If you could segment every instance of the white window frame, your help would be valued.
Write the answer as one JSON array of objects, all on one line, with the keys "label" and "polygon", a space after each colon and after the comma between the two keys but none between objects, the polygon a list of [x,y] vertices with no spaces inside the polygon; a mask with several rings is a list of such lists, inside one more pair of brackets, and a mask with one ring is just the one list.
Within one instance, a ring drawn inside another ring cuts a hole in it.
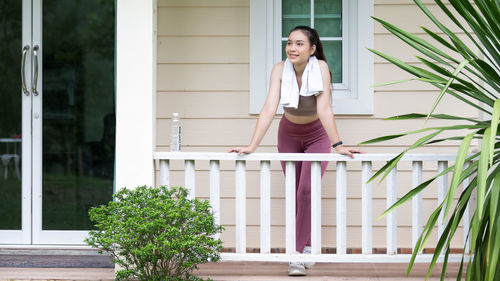
[{"label": "white window frame", "polygon": [[[343,17],[343,77],[343,83],[334,83],[333,88],[333,97],[332,108],[335,114],[366,115],[373,114],[373,82],[374,72],[373,55],[366,48],[373,48],[373,40],[374,36],[372,19],[374,7],[373,0],[343,0],[343,13],[348,15]],[[250,93],[249,110],[251,114],[259,114],[266,98],[270,74],[275,63],[281,61],[281,0],[250,0],[250,82],[249,87]],[[280,107],[279,113],[283,112]]]}]

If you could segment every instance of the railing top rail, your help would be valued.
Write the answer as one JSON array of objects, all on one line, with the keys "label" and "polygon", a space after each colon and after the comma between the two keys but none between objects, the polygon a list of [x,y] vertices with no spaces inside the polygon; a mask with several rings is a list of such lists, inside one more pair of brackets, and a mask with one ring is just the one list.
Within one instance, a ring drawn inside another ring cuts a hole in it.
[{"label": "railing top rail", "polygon": [[[154,159],[165,160],[239,160],[271,161],[273,160],[284,161],[352,161],[356,162],[363,161],[388,161],[399,154],[355,154],[353,158],[334,153],[255,153],[243,155],[238,155],[235,153],[213,152],[156,152],[152,155]],[[405,154],[400,161],[452,161],[456,160],[456,154]]]}]

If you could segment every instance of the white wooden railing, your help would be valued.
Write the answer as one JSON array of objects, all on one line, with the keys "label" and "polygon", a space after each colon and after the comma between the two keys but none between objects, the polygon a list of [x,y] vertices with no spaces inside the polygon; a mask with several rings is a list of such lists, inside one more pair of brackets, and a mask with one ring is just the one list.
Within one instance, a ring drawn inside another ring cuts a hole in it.
[{"label": "white wooden railing", "polygon": [[[184,160],[184,186],[190,190],[190,197],[195,195],[195,160],[210,160],[210,201],[216,217],[216,223],[220,224],[220,161],[235,161],[236,227],[236,253],[221,253],[222,260],[243,261],[304,261],[327,262],[408,262],[411,254],[397,254],[397,211],[392,212],[386,216],[386,254],[372,254],[372,185],[366,181],[372,176],[372,162],[386,162],[392,159],[396,154],[357,154],[354,159],[336,154],[272,153],[256,153],[238,156],[234,153],[178,152],[155,152],[154,159],[159,161],[159,184],[170,186],[170,160]],[[295,161],[311,161],[311,241],[312,255],[296,254],[295,247]],[[346,240],[347,216],[346,198],[347,176],[346,162],[361,162],[362,172],[360,183],[362,194],[362,254],[347,254]],[[336,162],[336,254],[321,254],[321,161]],[[271,253],[271,206],[270,202],[271,176],[270,161],[286,161],[285,193],[286,211],[286,254]],[[260,253],[246,253],[246,165],[246,161],[260,161]],[[446,169],[449,161],[454,161],[457,155],[445,154],[406,154],[400,162],[412,162],[412,187],[422,184],[422,162],[437,162],[439,171]],[[416,242],[422,230],[422,195],[420,194],[412,198],[412,246]],[[395,168],[386,179],[387,190],[386,202],[387,208],[397,201],[397,172]],[[438,179],[438,204],[442,202],[446,194],[448,185],[448,175],[445,174]],[[463,218],[464,229],[468,231],[471,212],[469,206]],[[430,262],[432,254],[420,254],[415,262]],[[450,262],[459,261],[461,254],[452,254],[449,258]],[[443,232],[444,224],[438,224],[438,233]],[[464,242],[466,239],[466,231],[464,231]]]}]

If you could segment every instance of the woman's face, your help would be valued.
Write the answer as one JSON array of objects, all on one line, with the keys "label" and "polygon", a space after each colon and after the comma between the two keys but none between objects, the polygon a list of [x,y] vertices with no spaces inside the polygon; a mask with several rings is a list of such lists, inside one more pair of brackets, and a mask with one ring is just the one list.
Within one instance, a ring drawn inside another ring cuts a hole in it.
[{"label": "woman's face", "polygon": [[291,32],[288,38],[287,44],[285,50],[287,57],[291,63],[296,64],[306,63],[311,55],[315,53],[316,47],[315,45],[311,46],[308,37],[300,30],[296,30]]}]

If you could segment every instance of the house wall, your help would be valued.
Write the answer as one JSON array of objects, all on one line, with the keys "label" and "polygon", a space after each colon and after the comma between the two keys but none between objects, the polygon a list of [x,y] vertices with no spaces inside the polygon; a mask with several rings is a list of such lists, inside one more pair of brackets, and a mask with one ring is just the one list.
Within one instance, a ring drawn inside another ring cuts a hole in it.
[{"label": "house wall", "polygon": [[[170,117],[173,112],[179,112],[182,124],[182,151],[200,151],[223,152],[232,146],[243,146],[249,143],[258,116],[249,114],[249,0],[158,0],[157,81],[157,151],[168,151]],[[363,141],[386,134],[398,133],[423,127],[423,121],[385,121],[386,117],[413,112],[427,113],[439,91],[418,81],[375,88],[374,114],[369,116],[351,115],[336,115],[337,125],[342,140],[349,146],[354,146]],[[432,26],[411,0],[375,0],[375,15],[414,33],[423,34],[419,26]],[[359,164],[348,164],[348,180],[347,247],[352,248],[361,248],[361,168]],[[285,222],[284,178],[279,163],[272,163],[271,219],[272,227],[272,248],[285,246]],[[222,235],[226,247],[234,247],[235,237],[234,175],[231,171],[235,163],[221,163],[221,222],[227,229]],[[247,163],[247,248],[259,247],[259,176],[258,163]],[[323,247],[335,247],[335,164],[331,163],[322,181],[323,231]],[[374,48],[388,53],[405,61],[420,65],[415,56],[416,52],[406,47],[379,25],[375,23]],[[398,247],[411,247],[411,205],[407,204],[398,210]],[[376,56],[374,69],[376,84],[411,77]],[[417,139],[408,137],[382,143],[362,147],[367,153],[389,153],[400,152]],[[469,117],[477,117],[478,112],[446,96],[435,111],[439,113],[458,114]],[[208,163],[200,162],[196,164],[196,197],[208,198]],[[276,145],[278,123],[281,116],[277,115],[257,152],[277,152]],[[374,219],[385,210],[385,182],[373,186],[373,215]],[[398,181],[399,187],[398,196],[404,195],[411,187],[411,165],[402,163],[399,168]],[[430,186],[423,194],[424,222],[436,204],[437,186]],[[385,248],[385,218],[374,222],[374,247]],[[417,151],[428,153],[454,153],[457,148],[457,143],[438,143]],[[171,180],[172,185],[183,185],[183,165],[179,162],[173,162]],[[424,163],[424,180],[435,173],[437,163]],[[431,119],[427,125],[445,125],[451,123]],[[453,247],[462,247],[462,235],[458,235]],[[428,245],[433,244],[437,239],[435,234]],[[429,4],[431,11],[436,10],[436,5]],[[384,163],[374,163],[375,170]]]}]

